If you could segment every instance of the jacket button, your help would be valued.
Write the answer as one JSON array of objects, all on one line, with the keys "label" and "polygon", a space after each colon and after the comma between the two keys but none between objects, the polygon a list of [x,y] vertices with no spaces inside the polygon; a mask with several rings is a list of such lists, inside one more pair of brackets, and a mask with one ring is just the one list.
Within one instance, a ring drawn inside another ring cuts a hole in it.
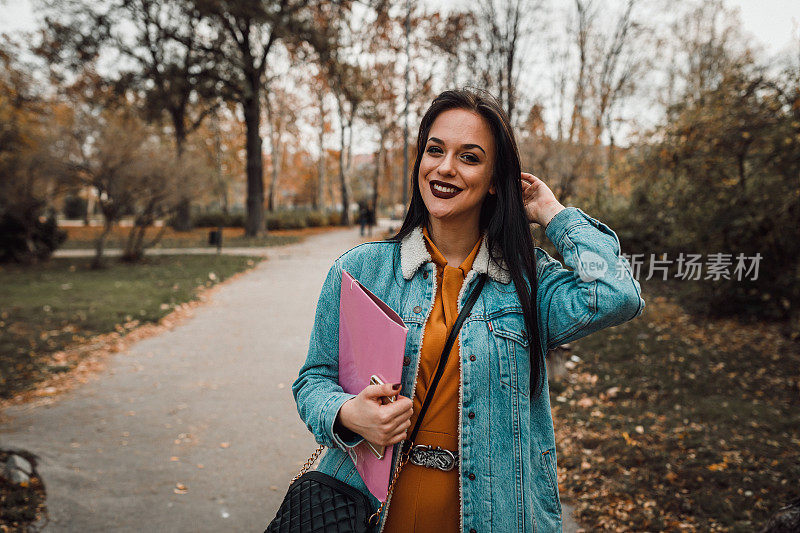
[{"label": "jacket button", "polygon": [[470,473],[468,477],[469,477],[470,480],[475,480],[475,475],[472,473]]},{"label": "jacket button", "polygon": [[477,531],[473,528],[472,527],[469,531],[471,532],[469,533],[477,533]]},{"label": "jacket button", "polygon": [[475,417],[475,416],[474,412],[470,412],[468,416],[470,419],[474,419]]},{"label": "jacket button", "polygon": [[403,364],[404,366],[408,366],[410,363],[411,362],[410,357],[406,356],[404,356],[403,360]]},{"label": "jacket button", "polygon": [[428,278],[428,272],[423,272],[423,278],[426,279]]},{"label": "jacket button", "polygon": [[471,354],[469,358],[471,362],[476,360],[476,357],[473,353],[472,356]]},{"label": "jacket button", "polygon": [[420,306],[418,305],[414,307],[413,310],[414,313],[419,314],[421,311],[422,310]]}]

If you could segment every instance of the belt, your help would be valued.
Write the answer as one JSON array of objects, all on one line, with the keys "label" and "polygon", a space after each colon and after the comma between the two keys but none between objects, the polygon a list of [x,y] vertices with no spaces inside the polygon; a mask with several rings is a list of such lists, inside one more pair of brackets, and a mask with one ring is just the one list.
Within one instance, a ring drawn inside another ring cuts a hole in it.
[{"label": "belt", "polygon": [[[409,462],[416,465],[431,468],[435,468],[445,471],[449,471],[456,467],[458,460],[458,452],[444,449],[439,446],[435,447],[428,445],[416,445],[411,448],[409,455]],[[404,449],[407,449],[407,444],[404,444]]]}]

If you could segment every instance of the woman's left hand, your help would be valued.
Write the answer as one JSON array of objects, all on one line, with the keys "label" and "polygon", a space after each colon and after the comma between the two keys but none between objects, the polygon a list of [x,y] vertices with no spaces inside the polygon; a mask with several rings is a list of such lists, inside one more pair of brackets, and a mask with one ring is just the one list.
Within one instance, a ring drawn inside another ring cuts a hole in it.
[{"label": "woman's left hand", "polygon": [[527,217],[529,222],[534,222],[544,227],[548,224],[552,217],[560,211],[565,208],[555,197],[553,193],[547,185],[540,179],[529,173],[521,172],[521,182],[523,193],[523,200]]}]

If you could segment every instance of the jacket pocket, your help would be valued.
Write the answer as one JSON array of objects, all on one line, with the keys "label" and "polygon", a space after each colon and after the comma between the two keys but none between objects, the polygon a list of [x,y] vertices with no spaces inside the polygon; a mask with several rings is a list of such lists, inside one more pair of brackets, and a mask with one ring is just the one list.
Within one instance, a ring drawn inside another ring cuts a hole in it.
[{"label": "jacket pocket", "polygon": [[540,458],[542,468],[545,472],[549,488],[548,495],[548,499],[552,512],[556,514],[560,517],[562,516],[562,509],[558,490],[555,454],[555,448],[551,447],[541,453]]},{"label": "jacket pocket", "polygon": [[500,383],[516,391],[528,395],[530,378],[529,338],[525,329],[524,315],[520,312],[512,311],[491,319],[489,323],[492,331],[497,352],[497,357],[499,364]]}]

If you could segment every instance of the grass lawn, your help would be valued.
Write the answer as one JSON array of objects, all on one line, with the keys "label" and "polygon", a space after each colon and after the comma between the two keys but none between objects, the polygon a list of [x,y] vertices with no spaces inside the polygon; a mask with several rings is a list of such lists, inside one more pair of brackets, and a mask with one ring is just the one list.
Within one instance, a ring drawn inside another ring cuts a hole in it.
[{"label": "grass lawn", "polygon": [[123,333],[144,322],[154,322],[173,311],[175,307],[195,298],[199,288],[211,286],[255,265],[262,258],[219,255],[152,256],[139,264],[129,264],[109,259],[104,270],[92,270],[88,268],[89,259],[53,259],[45,264],[34,266],[0,265],[0,398],[10,398],[52,374],[71,370],[71,365],[53,364],[51,354],[96,335],[116,331]]},{"label": "grass lawn", "polygon": [[694,318],[685,313],[666,281],[641,281],[646,307],[641,317],[615,328],[605,330],[573,343],[572,353],[581,359],[564,382],[551,383],[551,398],[558,442],[559,481],[563,497],[575,503],[577,520],[592,530],[637,531],[758,531],[778,508],[799,495],[800,459],[800,348],[778,325]]},{"label": "grass lawn", "polygon": [[[280,246],[297,242],[304,236],[337,229],[335,227],[328,226],[293,230],[272,230],[267,235],[255,238],[244,237],[244,228],[223,228],[223,247],[253,247]],[[214,247],[208,245],[208,233],[217,228],[196,228],[187,232],[177,232],[168,227],[156,248]],[[60,248],[65,249],[93,249],[95,245],[95,240],[102,232],[102,227],[96,226],[83,226],[73,227],[69,226],[60,228],[67,232],[67,239]],[[106,248],[123,248],[128,236],[130,227],[115,227],[107,238]],[[145,240],[149,242],[158,232],[159,228],[151,228],[147,231]]]}]

